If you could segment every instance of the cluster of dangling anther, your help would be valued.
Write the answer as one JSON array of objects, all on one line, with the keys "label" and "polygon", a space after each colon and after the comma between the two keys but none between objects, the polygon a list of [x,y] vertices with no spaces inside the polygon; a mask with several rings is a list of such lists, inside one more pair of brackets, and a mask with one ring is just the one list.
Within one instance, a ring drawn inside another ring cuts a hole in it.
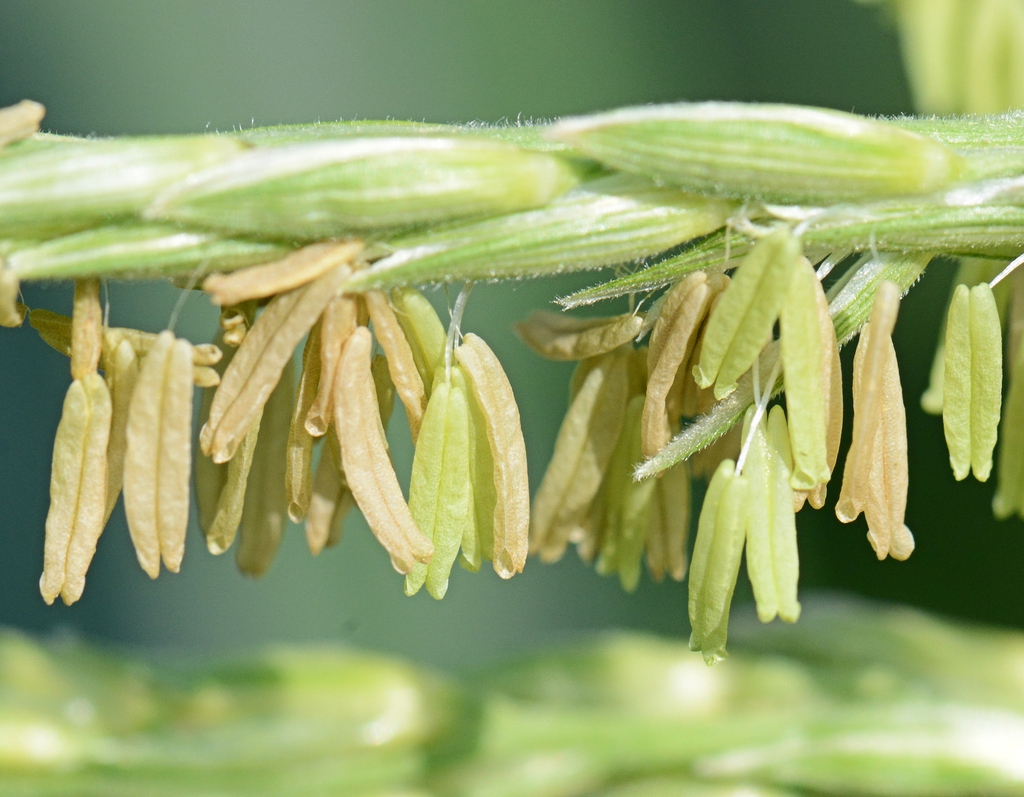
[{"label": "cluster of dangling anther", "polygon": [[[193,452],[192,427],[193,385],[204,386],[195,478],[199,519],[210,551],[219,555],[235,544],[238,567],[246,574],[261,576],[274,560],[288,518],[304,524],[312,553],[338,542],[349,508],[358,506],[412,595],[424,585],[433,597],[443,597],[455,559],[472,571],[489,559],[503,579],[522,571],[526,556],[529,504],[525,449],[516,401],[500,363],[483,339],[458,329],[467,291],[462,292],[447,333],[430,302],[415,289],[349,294],[343,290],[348,277],[362,266],[359,241],[314,244],[271,264],[208,278],[202,286],[222,309],[219,343],[195,346],[167,331],[157,334],[103,326],[99,279],[77,281],[72,318],[40,309],[29,319],[47,343],[71,357],[72,377],[55,443],[42,592],[48,603],[60,595],[67,604],[79,599],[98,539],[122,489],[129,529],[141,566],[152,577],[181,566],[188,523]],[[416,448],[407,503],[392,465],[385,430],[397,394],[405,409]],[[301,372],[295,387],[293,352],[305,337]]]},{"label": "cluster of dangling anther", "polygon": [[[636,586],[644,552],[652,577],[682,579],[687,573],[686,552],[691,476],[711,478],[700,514],[689,577],[691,644],[711,662],[725,655],[729,608],[744,552],[760,619],[795,621],[801,612],[797,597],[798,561],[795,515],[806,503],[821,509],[837,458],[842,429],[843,399],[838,344],[826,297],[817,273],[787,226],[764,231],[731,273],[696,271],[677,282],[647,311],[606,318],[572,319],[540,312],[518,326],[521,337],[540,354],[555,359],[580,361],[572,381],[569,409],[558,436],[552,460],[535,499],[530,546],[545,560],[559,559],[570,542],[603,573],[617,572],[627,590]],[[846,523],[865,513],[871,543],[878,557],[907,558],[914,540],[903,521],[907,487],[905,412],[891,336],[899,301],[897,286],[883,281],[877,285],[872,313],[858,346],[853,384],[854,428],[836,515]],[[703,415],[738,391],[751,397],[743,423],[688,460],[661,472],[660,477],[634,482],[634,468],[644,457],[655,455],[688,420]],[[785,391],[785,407],[768,405],[781,389]]]}]

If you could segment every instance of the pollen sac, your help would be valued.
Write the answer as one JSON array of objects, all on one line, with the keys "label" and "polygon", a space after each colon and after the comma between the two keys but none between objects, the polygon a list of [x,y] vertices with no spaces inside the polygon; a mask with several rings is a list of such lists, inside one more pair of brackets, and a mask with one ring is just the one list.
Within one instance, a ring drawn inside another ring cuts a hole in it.
[{"label": "pollen sac", "polygon": [[134,350],[127,341],[121,340],[112,351],[104,354],[105,369],[105,378],[111,398],[112,410],[107,456],[107,496],[105,518],[109,519],[122,489],[124,474],[124,465],[127,442],[127,428],[129,407],[139,373],[139,362]]},{"label": "pollen sac", "polygon": [[800,244],[786,228],[780,228],[759,241],[741,263],[709,319],[703,338],[700,362],[693,373],[700,388],[714,387],[715,399],[721,399],[733,392],[741,375],[746,372],[771,338],[773,329],[787,296],[791,280],[800,256]]},{"label": "pollen sac", "polygon": [[45,601],[50,605],[59,594],[68,606],[80,598],[84,589],[86,575],[106,520],[107,474],[107,450],[111,420],[111,397],[104,381],[96,372],[73,381],[66,395],[54,445],[50,492],[51,502],[46,521],[46,535],[44,553],[44,569],[40,582],[40,590]]},{"label": "pollen sac", "polygon": [[389,554],[396,570],[403,574],[411,573],[417,563],[428,564],[434,553],[433,543],[418,529],[404,498],[388,453],[372,371],[372,337],[368,328],[360,325],[349,337],[344,346],[335,381],[334,424],[337,430],[340,445],[342,465],[351,491],[371,530]]},{"label": "pollen sac", "polygon": [[311,553],[315,556],[322,552],[324,548],[337,544],[341,538],[345,519],[355,503],[340,463],[331,444],[323,447],[313,483],[308,511],[305,517],[305,527],[307,543]]},{"label": "pollen sac", "polygon": [[353,296],[343,295],[334,298],[324,310],[320,320],[320,383],[316,396],[306,416],[305,425],[308,432],[315,437],[323,436],[330,424],[333,412],[333,385],[338,362],[345,342],[356,328],[359,314],[359,306],[357,298]]},{"label": "pollen sac", "polygon": [[432,391],[424,418],[413,462],[409,496],[409,508],[420,531],[433,542],[434,555],[429,564],[417,564],[406,577],[405,590],[408,595],[415,594],[425,582],[429,595],[437,599],[443,598],[447,590],[450,571],[456,560],[463,537],[476,535],[471,528],[475,522],[470,464],[470,421],[465,378],[458,367],[452,367],[450,381],[446,381],[441,372]]},{"label": "pollen sac", "polygon": [[913,536],[904,524],[908,483],[906,419],[898,368],[891,335],[898,308],[898,289],[891,283],[883,282],[879,288],[870,322],[863,328],[855,357],[853,386],[854,414],[853,440],[847,457],[836,515],[841,522],[850,523],[863,511],[869,528],[868,539],[880,560],[888,556],[902,560],[909,556],[914,547]]},{"label": "pollen sac", "polygon": [[653,480],[656,485],[651,514],[650,527],[645,546],[648,570],[655,581],[661,581],[666,574],[675,581],[683,581],[687,572],[687,545],[690,522],[691,495],[690,474],[687,463],[683,462],[664,471],[660,477]]},{"label": "pollen sac", "polygon": [[549,136],[617,169],[644,175],[657,181],[697,191],[784,204],[822,205],[844,201],[936,191],[957,180],[963,167],[961,158],[944,144],[886,122],[835,111],[795,106],[716,102],[645,106],[563,120],[552,127]]},{"label": "pollen sac", "polygon": [[20,282],[18,276],[7,269],[2,256],[0,256],[0,326],[12,328],[21,326],[26,316],[26,309],[18,300],[20,293]]},{"label": "pollen sac", "polygon": [[[790,483],[790,471],[787,465],[789,437],[784,411],[776,405],[771,411],[776,423],[766,423],[763,417],[754,431],[744,473],[749,482],[746,524],[746,555],[747,569],[755,597],[759,619],[768,623],[777,616],[788,622],[796,622],[801,611],[797,598],[797,586],[799,570],[793,493]],[[750,408],[745,426],[750,426]]]},{"label": "pollen sac", "polygon": [[[492,560],[495,571],[501,578],[507,579],[523,570],[528,553],[530,518],[529,484],[526,449],[518,407],[511,385],[499,361],[488,345],[474,333],[468,333],[455,351],[455,356],[466,379],[470,406],[470,430],[473,441],[471,477],[479,493],[475,495],[478,531],[484,557]],[[492,513],[490,523],[485,515],[489,507]]]},{"label": "pollen sac", "polygon": [[292,417],[290,422],[286,452],[286,462],[285,481],[289,515],[293,522],[300,522],[305,519],[310,506],[313,488],[312,460],[315,439],[306,428],[305,421],[316,397],[321,379],[320,339],[322,322],[318,321],[309,332],[302,356],[302,364]]},{"label": "pollen sac", "polygon": [[620,434],[630,393],[629,352],[621,348],[591,361],[582,361],[577,370],[585,373],[571,402],[556,439],[553,455],[534,499],[530,533],[530,550],[538,553],[543,561],[556,561],[563,555],[570,538],[583,519],[596,495]]},{"label": "pollen sac", "polygon": [[691,627],[690,649],[702,652],[706,663],[713,664],[727,657],[726,646],[730,606],[737,579],[745,541],[749,484],[747,476],[735,474],[735,463],[731,460],[724,460],[710,481],[701,511],[689,577],[689,615]]},{"label": "pollen sac", "polygon": [[671,411],[668,406],[670,392],[677,383],[688,376],[679,372],[693,353],[701,325],[710,305],[713,293],[705,273],[698,272],[683,279],[666,296],[652,331],[647,354],[648,377],[642,423],[642,452],[644,456],[652,456],[667,443],[671,435],[673,424],[682,412],[681,397]]},{"label": "pollen sac", "polygon": [[230,161],[198,172],[159,195],[144,213],[148,218],[245,234],[317,241],[367,231],[381,232],[472,216],[494,215],[544,205],[577,183],[575,171],[568,162],[556,156],[524,150],[502,142],[476,137],[445,138],[424,136],[344,138],[252,148]]},{"label": "pollen sac", "polygon": [[394,310],[386,295],[381,292],[370,291],[364,297],[376,339],[385,353],[391,381],[405,408],[413,443],[417,442],[419,431],[427,404],[427,392],[412,347]]},{"label": "pollen sac", "polygon": [[579,318],[560,313],[540,310],[531,314],[529,318],[516,324],[515,329],[524,342],[538,354],[549,359],[561,361],[579,360],[604,354],[636,338],[641,331],[644,320],[642,315],[631,313],[611,317]]},{"label": "pollen sac", "polygon": [[177,572],[182,561],[188,520],[191,448],[192,397],[192,345],[166,331],[160,334],[142,363],[128,411],[124,485],[124,500],[129,529],[140,565],[152,579],[159,575],[161,558],[169,571]]},{"label": "pollen sac", "polygon": [[824,382],[825,359],[837,354],[834,331],[823,337],[819,317],[819,301],[825,297],[814,269],[806,258],[799,258],[780,314],[781,350],[786,400],[790,420],[789,427],[793,463],[792,488],[807,490],[828,482],[831,475],[826,441],[828,429],[826,410],[828,384]]},{"label": "pollen sac", "polygon": [[984,283],[971,288],[964,285],[957,286],[951,301],[946,325],[943,400],[943,425],[952,467],[957,480],[963,480],[971,470],[979,481],[987,481],[992,465],[992,454],[997,438],[1001,404],[1002,372],[1002,336],[999,315],[992,289]]}]

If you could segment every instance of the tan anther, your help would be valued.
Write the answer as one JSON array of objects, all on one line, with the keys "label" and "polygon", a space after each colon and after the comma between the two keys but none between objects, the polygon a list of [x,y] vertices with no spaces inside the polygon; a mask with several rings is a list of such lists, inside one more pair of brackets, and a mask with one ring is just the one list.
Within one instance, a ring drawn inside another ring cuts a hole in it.
[{"label": "tan anther", "polygon": [[301,369],[295,403],[289,429],[286,457],[285,481],[289,517],[295,522],[300,522],[307,516],[314,487],[312,464],[314,438],[305,427],[305,420],[316,396],[321,375],[320,344],[321,323],[319,320],[310,330],[303,351]]},{"label": "tan anther", "polygon": [[128,410],[139,372],[139,363],[133,348],[127,341],[121,341],[113,351],[105,354],[105,378],[111,397],[112,409],[109,440],[107,452],[107,493],[105,518],[109,519],[122,489],[124,474],[124,466],[127,436]]},{"label": "tan anther", "polygon": [[221,338],[224,344],[236,349],[241,343],[256,317],[257,304],[254,300],[234,305],[222,307],[219,320],[219,324],[223,334]]},{"label": "tan anther", "polygon": [[[891,338],[898,302],[898,290],[890,283],[882,283],[892,287],[877,298],[871,320],[862,330],[854,362],[853,392],[854,404],[854,441],[848,453],[836,515],[844,523],[852,522],[863,511],[869,528],[868,538],[880,560],[890,555],[906,558],[912,550],[912,537],[904,526],[908,478],[906,421],[897,362]],[[870,439],[863,439],[870,432]]]},{"label": "tan anther", "polygon": [[515,330],[527,345],[540,355],[552,360],[565,361],[579,360],[604,354],[636,338],[643,325],[643,316],[638,313],[629,313],[612,317],[582,318],[571,316],[565,313],[539,310],[534,312],[525,320],[515,324]]},{"label": "tan anther", "polygon": [[260,577],[268,571],[278,551],[287,521],[287,498],[285,490],[288,433],[293,410],[295,374],[293,362],[289,360],[278,383],[264,407],[247,482],[244,505],[238,531],[238,544],[236,548],[236,564],[243,574],[256,578]]},{"label": "tan anther", "polygon": [[523,570],[529,545],[530,506],[526,451],[518,408],[510,383],[500,363],[488,345],[477,336],[469,332],[455,351],[456,357],[466,376],[476,404],[484,420],[493,461],[496,501],[494,509],[493,560],[495,571],[504,579]]},{"label": "tan anther", "polygon": [[222,465],[213,465],[223,471],[220,487],[212,517],[202,524],[208,550],[215,555],[219,555],[227,551],[234,542],[239,529],[246,500],[250,472],[261,427],[262,413],[250,428],[235,454],[230,461]]},{"label": "tan anther", "polygon": [[647,355],[648,377],[641,430],[643,456],[648,457],[656,453],[669,441],[673,422],[679,419],[670,417],[667,400],[681,368],[692,357],[698,332],[707,313],[712,294],[705,273],[698,272],[685,278],[671,291],[663,304],[652,332]]},{"label": "tan anther", "polygon": [[84,589],[85,577],[104,525],[107,488],[107,453],[111,416],[111,399],[105,383],[97,373],[90,373],[72,383],[66,395],[54,445],[50,490],[51,502],[46,521],[46,536],[44,552],[44,569],[40,582],[40,590],[45,601],[50,605],[59,594],[68,606],[78,600]]},{"label": "tan anther", "polygon": [[210,294],[212,302],[221,306],[236,305],[246,301],[270,297],[282,293],[292,291],[314,281],[339,266],[350,264],[363,249],[363,242],[356,240],[337,242],[321,242],[304,247],[277,261],[251,267],[228,274],[212,274],[203,281],[203,290]]},{"label": "tan anther", "polygon": [[225,372],[212,404],[209,419],[201,431],[200,442],[203,452],[219,463],[229,460],[271,394],[295,348],[334,297],[347,275],[347,267],[339,267],[329,272],[313,283],[286,294],[280,295],[270,302],[245,338]]},{"label": "tan anther", "polygon": [[343,466],[351,490],[371,530],[388,552],[397,571],[407,575],[417,562],[429,562],[433,554],[433,546],[416,526],[402,493],[387,451],[371,369],[372,336],[366,327],[358,327],[345,344],[335,382],[335,419],[341,444]]},{"label": "tan anther", "polygon": [[308,432],[316,438],[325,434],[333,416],[333,382],[343,347],[348,337],[357,327],[358,304],[356,296],[342,295],[333,299],[324,311],[321,321],[320,347],[319,351],[321,375],[318,391],[306,417],[305,426]]},{"label": "tan anther", "polygon": [[97,370],[103,347],[103,314],[100,298],[100,279],[83,279],[75,282],[71,331],[71,371],[73,379],[81,379]]},{"label": "tan anther", "polygon": [[667,400],[667,405],[673,413],[677,405],[682,416],[694,417],[708,413],[715,402],[713,388],[699,388],[693,375],[693,370],[699,362],[701,356],[704,336],[708,319],[720,300],[722,294],[730,282],[730,278],[722,273],[709,277],[708,286],[713,293],[701,324],[695,334],[695,343],[689,359],[680,370]]},{"label": "tan anther", "polygon": [[193,383],[192,378],[192,347],[187,341],[175,338],[170,331],[161,333],[143,361],[130,404],[128,416],[124,487],[125,508],[130,532],[140,565],[152,579],[159,575],[161,557],[168,570],[176,573],[180,567],[188,523]]},{"label": "tan anther", "polygon": [[[664,571],[675,581],[681,581],[685,578],[687,570],[687,544],[690,521],[690,473],[688,465],[684,462],[666,470],[658,481],[654,503],[656,508],[655,515],[652,519],[651,536],[657,535],[662,541],[661,545]],[[660,529],[654,528],[655,518],[660,525]]]},{"label": "tan anther", "polygon": [[45,107],[37,102],[24,100],[16,104],[0,109],[0,149],[12,143],[29,137],[38,132],[40,124],[45,114]]},{"label": "tan anther", "polygon": [[364,296],[375,336],[386,356],[392,383],[405,408],[413,443],[417,441],[427,401],[426,389],[416,363],[413,351],[402,327],[386,295],[377,291],[371,291]]}]

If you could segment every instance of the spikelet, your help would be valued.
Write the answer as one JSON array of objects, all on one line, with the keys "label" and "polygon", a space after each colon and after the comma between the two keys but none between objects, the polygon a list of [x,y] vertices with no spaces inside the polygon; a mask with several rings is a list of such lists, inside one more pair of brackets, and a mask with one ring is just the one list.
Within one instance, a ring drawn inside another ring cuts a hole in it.
[{"label": "spikelet", "polygon": [[698,385],[704,389],[713,385],[715,398],[721,399],[733,392],[740,376],[748,370],[769,340],[783,304],[800,254],[800,245],[787,228],[782,227],[760,240],[740,264],[717,306],[711,314],[704,334],[700,361],[694,373]]},{"label": "spikelet", "polygon": [[[797,586],[799,570],[793,493],[790,483],[790,470],[787,463],[789,438],[785,414],[780,406],[774,406],[768,424],[763,417],[754,432],[744,471],[749,483],[746,525],[746,557],[747,569],[756,602],[759,620],[769,622],[777,616],[788,622],[796,622],[800,613],[800,605],[797,601]],[[744,425],[745,437],[753,411],[751,407]]]},{"label": "spikelet", "polygon": [[357,240],[339,242],[324,242],[310,245],[289,254],[280,260],[247,268],[228,274],[213,274],[203,281],[203,290],[209,294],[213,303],[223,307],[237,305],[243,302],[270,297],[299,288],[321,277],[338,266],[351,264],[363,248],[362,242]]},{"label": "spikelet", "polygon": [[416,444],[427,403],[427,392],[411,346],[405,332],[385,294],[372,290],[364,296],[375,337],[385,353],[392,383],[405,408],[413,443]]},{"label": "spikelet", "polygon": [[853,439],[847,457],[836,514],[841,522],[850,523],[863,511],[869,527],[868,538],[880,560],[889,555],[902,560],[913,551],[913,536],[904,524],[908,480],[906,422],[897,362],[891,339],[899,304],[899,290],[894,284],[884,281],[879,284],[870,322],[862,329],[854,363],[854,418]]},{"label": "spikelet", "polygon": [[68,606],[78,600],[84,590],[85,576],[104,526],[107,489],[106,476],[106,457],[111,417],[111,399],[105,383],[97,373],[91,373],[73,381],[66,395],[54,445],[50,490],[51,502],[47,517],[43,575],[40,580],[40,590],[45,601],[50,605],[59,594]]},{"label": "spikelet", "polygon": [[247,334],[227,369],[211,405],[210,415],[200,434],[200,444],[204,453],[219,464],[229,460],[263,407],[277,383],[298,342],[304,337],[333,298],[348,274],[347,266],[339,266],[308,285],[277,297],[271,301]]},{"label": "spikelet", "polygon": [[689,615],[691,626],[690,648],[695,651],[700,650],[708,664],[716,663],[728,655],[725,648],[727,638],[729,611],[741,561],[745,538],[749,484],[747,476],[735,474],[735,462],[726,459],[719,466],[710,482],[701,511],[689,577]]},{"label": "spikelet", "polygon": [[450,372],[450,380],[446,380],[442,371],[431,392],[413,462],[409,494],[409,509],[418,528],[433,543],[434,555],[428,564],[417,564],[406,577],[405,590],[407,595],[414,595],[425,583],[429,594],[436,599],[442,599],[447,591],[450,571],[455,562],[464,536],[471,534],[475,519],[470,468],[470,421],[465,378],[456,365]]},{"label": "spikelet", "polygon": [[294,364],[290,359],[286,364],[280,380],[264,406],[258,429],[246,486],[244,503],[238,529],[238,545],[235,550],[237,567],[243,574],[256,578],[265,574],[276,556],[287,521],[288,504],[285,487],[288,433],[293,412],[294,388]]},{"label": "spikelet", "polygon": [[[482,425],[476,425],[477,434],[482,435],[488,447],[487,456],[478,455],[477,470],[473,471],[475,484],[481,485],[481,497],[488,498],[493,489],[494,498],[492,522],[483,526],[491,528],[487,554],[499,576],[506,579],[523,570],[528,552],[530,519],[529,485],[526,450],[517,403],[510,383],[499,361],[487,344],[473,333],[468,333],[455,351],[455,356],[466,378],[473,408],[478,412]],[[487,460],[492,468],[489,481],[493,482],[493,488],[488,487]],[[486,541],[488,534],[482,531],[482,536]]]},{"label": "spikelet", "polygon": [[576,392],[557,435],[551,460],[534,499],[530,532],[530,550],[539,554],[544,562],[556,561],[563,555],[572,532],[587,511],[597,492],[619,437],[629,396],[629,351],[619,349],[589,361],[583,361],[577,369],[587,372]]},{"label": "spikelet", "polygon": [[409,574],[417,563],[428,563],[433,555],[433,545],[416,526],[400,488],[387,451],[372,374],[371,357],[372,338],[368,328],[360,326],[350,336],[344,347],[335,382],[335,418],[342,455],[342,463],[351,491],[371,530],[391,556],[392,564],[399,573]]},{"label": "spikelet", "polygon": [[344,343],[356,328],[359,312],[357,297],[343,295],[335,298],[329,303],[320,320],[320,377],[319,388],[305,419],[306,430],[315,437],[319,437],[326,433],[333,414],[333,385],[338,363]]},{"label": "spikelet", "polygon": [[789,428],[793,465],[791,478],[793,489],[811,490],[818,484],[826,484],[831,477],[826,441],[827,433],[826,400],[823,391],[823,363],[827,355],[819,321],[818,303],[823,291],[814,269],[806,258],[800,257],[797,262],[780,315],[781,347],[786,402],[790,419]]},{"label": "spikelet", "polygon": [[175,338],[170,331],[161,332],[143,361],[129,407],[125,458],[124,499],[129,529],[140,565],[152,579],[159,574],[161,558],[169,570],[177,573],[182,560],[188,520],[191,447],[192,395],[192,346],[187,341]]},{"label": "spikelet", "polygon": [[604,354],[637,337],[643,327],[644,317],[637,313],[628,313],[612,317],[582,318],[570,316],[564,313],[541,310],[533,312],[525,321],[515,323],[515,330],[526,344],[541,356],[558,361],[579,360]]},{"label": "spikelet", "polygon": [[708,285],[707,274],[697,272],[681,280],[667,295],[651,333],[647,356],[648,377],[642,423],[642,452],[645,457],[652,456],[670,440],[673,421],[678,419],[680,407],[670,412],[667,406],[669,394],[679,378],[680,368],[688,361],[694,350],[698,332],[709,308],[713,291]]},{"label": "spikelet", "polygon": [[992,454],[997,438],[1001,404],[1002,370],[1001,326],[996,301],[989,286],[983,283],[971,288],[961,284],[957,287],[951,300],[946,324],[944,384],[942,413],[945,436],[950,455],[950,461],[956,480],[963,480],[971,470],[979,481],[987,481],[992,465]]}]

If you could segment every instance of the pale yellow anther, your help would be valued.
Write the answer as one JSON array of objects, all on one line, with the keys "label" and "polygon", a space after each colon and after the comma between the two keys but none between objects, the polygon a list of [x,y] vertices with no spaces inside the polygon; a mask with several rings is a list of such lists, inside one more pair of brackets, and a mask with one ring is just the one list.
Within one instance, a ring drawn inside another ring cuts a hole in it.
[{"label": "pale yellow anther", "polygon": [[566,361],[579,360],[604,354],[637,337],[643,325],[644,317],[638,313],[628,313],[612,317],[582,318],[571,316],[565,313],[539,310],[534,312],[525,320],[515,324],[515,330],[527,345],[540,355],[553,360]]},{"label": "pale yellow anther", "polygon": [[79,599],[84,589],[86,575],[106,520],[107,472],[107,450],[111,419],[111,401],[109,392],[102,378],[94,372],[73,381],[66,395],[54,446],[50,491],[51,502],[46,521],[46,537],[44,551],[44,569],[40,582],[40,590],[45,601],[50,605],[59,594],[68,606]]},{"label": "pale yellow anther", "polygon": [[285,482],[289,516],[296,524],[306,518],[314,488],[312,469],[313,450],[315,439],[306,429],[305,420],[316,396],[320,381],[321,368],[320,349],[320,335],[322,322],[318,321],[310,330],[302,353],[302,364],[292,417],[290,422],[286,456]]},{"label": "pale yellow anther", "polygon": [[124,474],[124,463],[127,439],[128,410],[139,372],[139,362],[134,350],[127,341],[121,341],[113,351],[105,355],[105,379],[111,396],[112,408],[109,442],[107,452],[107,494],[105,518],[109,519],[122,489]]},{"label": "pale yellow anther", "polygon": [[189,514],[192,406],[193,392],[191,344],[166,331],[160,334],[142,363],[128,411],[124,485],[124,500],[129,529],[140,564],[145,572],[153,578],[159,574],[161,558],[169,571],[177,572],[182,561]]},{"label": "pale yellow anther", "polygon": [[510,383],[498,359],[484,340],[469,332],[454,353],[466,376],[473,400],[482,418],[493,464],[493,479],[496,498],[493,517],[493,562],[495,570],[502,578],[509,578],[523,569],[529,548],[530,508],[526,450],[517,403]]},{"label": "pale yellow anther", "polygon": [[427,390],[417,366],[413,351],[405,332],[386,295],[378,291],[371,291],[364,296],[375,337],[385,353],[392,383],[405,409],[413,442],[417,441],[427,402]]},{"label": "pale yellow anther", "polygon": [[342,452],[342,463],[351,491],[371,530],[391,556],[393,566],[400,573],[409,574],[417,562],[428,563],[433,555],[433,545],[417,528],[404,498],[388,454],[371,369],[372,336],[367,328],[359,326],[349,337],[344,346],[335,382],[335,419]]},{"label": "pale yellow anther", "polygon": [[363,249],[363,242],[356,240],[317,243],[302,248],[277,261],[248,268],[228,274],[213,274],[203,281],[203,290],[209,293],[213,302],[221,306],[237,305],[243,302],[270,297],[299,288],[317,279],[338,266],[351,264]]}]

